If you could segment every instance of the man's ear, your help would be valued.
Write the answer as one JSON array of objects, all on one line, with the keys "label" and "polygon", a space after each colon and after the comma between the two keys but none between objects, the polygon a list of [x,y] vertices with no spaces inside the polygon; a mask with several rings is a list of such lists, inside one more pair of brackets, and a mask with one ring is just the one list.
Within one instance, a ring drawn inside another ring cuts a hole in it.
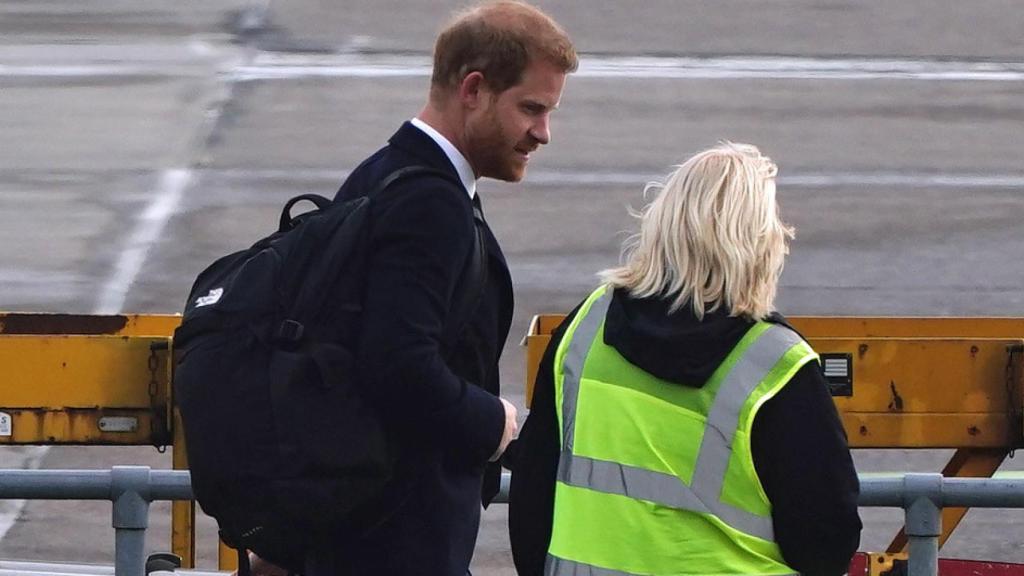
[{"label": "man's ear", "polygon": [[461,103],[467,108],[472,109],[479,107],[485,97],[489,95],[490,91],[485,78],[481,72],[477,71],[473,71],[466,75],[462,80],[458,88],[458,96]]}]

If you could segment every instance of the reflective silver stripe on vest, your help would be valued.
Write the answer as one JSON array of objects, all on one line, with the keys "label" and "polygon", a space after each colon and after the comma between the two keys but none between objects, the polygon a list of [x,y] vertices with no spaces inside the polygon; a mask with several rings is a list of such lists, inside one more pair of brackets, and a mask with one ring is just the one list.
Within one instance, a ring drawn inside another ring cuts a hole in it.
[{"label": "reflective silver stripe on vest", "polygon": [[683,484],[678,476],[629,466],[604,460],[599,460],[577,455],[572,455],[563,451],[560,458],[557,478],[564,483],[573,486],[598,489],[603,492],[624,495],[634,499],[650,501],[679,509],[707,513],[713,512],[698,497],[696,493]]},{"label": "reflective silver stripe on vest", "polygon": [[711,408],[695,467],[692,485],[688,486],[676,476],[606,461],[577,456],[572,453],[575,415],[581,377],[587,354],[606,314],[612,293],[608,291],[594,301],[586,316],[580,321],[572,337],[563,362],[563,445],[556,479],[565,484],[657,503],[673,508],[712,514],[739,531],[770,541],[774,540],[772,520],[737,508],[720,500],[731,452],[732,439],[739,422],[740,413],[750,394],[787,352],[801,341],[798,335],[785,327],[774,325],[765,330],[733,366],[721,384]]},{"label": "reflective silver stripe on vest", "polygon": [[611,290],[607,289],[598,299],[594,300],[588,312],[580,321],[569,344],[563,363],[563,395],[562,406],[563,428],[563,450],[572,451],[574,437],[574,426],[578,393],[585,361],[593,340],[605,317],[611,298]]},{"label": "reflective silver stripe on vest", "polygon": [[[734,365],[722,383],[709,413],[690,488],[704,499],[719,502],[724,485],[726,470],[730,457],[733,437],[739,424],[740,413],[749,396],[787,352],[802,341],[791,329],[773,324],[751,345]],[[773,526],[770,517],[758,516],[722,503],[713,513],[729,525],[743,532],[769,540],[774,540]]]},{"label": "reflective silver stripe on vest", "polygon": [[639,576],[626,572],[597,567],[560,558],[549,554],[546,558],[544,573],[545,576]]},{"label": "reflective silver stripe on vest", "polygon": [[[545,563],[544,576],[641,576],[632,573],[593,566],[561,558],[548,554]],[[798,572],[775,575],[772,576],[801,576]]]}]

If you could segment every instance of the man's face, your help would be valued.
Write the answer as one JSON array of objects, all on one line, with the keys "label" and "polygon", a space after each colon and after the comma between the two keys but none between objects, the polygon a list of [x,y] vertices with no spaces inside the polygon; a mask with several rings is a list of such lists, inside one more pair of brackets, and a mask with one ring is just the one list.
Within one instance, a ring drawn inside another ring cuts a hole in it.
[{"label": "man's face", "polygon": [[480,106],[468,117],[466,127],[467,157],[478,177],[487,177],[510,182],[517,182],[523,179],[531,153],[550,141],[550,115],[559,103],[567,74],[544,61],[534,61],[524,72],[522,81],[500,93],[491,92],[486,86],[481,90]]}]

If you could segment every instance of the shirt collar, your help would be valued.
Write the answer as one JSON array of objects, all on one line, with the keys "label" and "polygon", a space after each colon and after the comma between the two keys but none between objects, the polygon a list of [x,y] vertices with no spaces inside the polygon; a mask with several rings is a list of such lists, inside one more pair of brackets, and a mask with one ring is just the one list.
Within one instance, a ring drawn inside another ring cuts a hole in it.
[{"label": "shirt collar", "polygon": [[464,187],[472,200],[476,193],[476,178],[473,170],[468,161],[451,142],[436,130],[425,122],[418,118],[413,118],[410,122],[422,131],[438,144],[455,168]]}]

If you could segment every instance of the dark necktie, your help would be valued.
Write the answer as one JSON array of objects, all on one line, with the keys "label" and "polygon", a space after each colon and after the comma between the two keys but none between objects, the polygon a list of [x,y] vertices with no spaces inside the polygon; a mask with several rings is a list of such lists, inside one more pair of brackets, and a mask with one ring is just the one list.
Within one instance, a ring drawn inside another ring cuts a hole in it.
[{"label": "dark necktie", "polygon": [[475,193],[472,198],[474,217],[482,223],[484,221],[482,205],[479,193]]}]

